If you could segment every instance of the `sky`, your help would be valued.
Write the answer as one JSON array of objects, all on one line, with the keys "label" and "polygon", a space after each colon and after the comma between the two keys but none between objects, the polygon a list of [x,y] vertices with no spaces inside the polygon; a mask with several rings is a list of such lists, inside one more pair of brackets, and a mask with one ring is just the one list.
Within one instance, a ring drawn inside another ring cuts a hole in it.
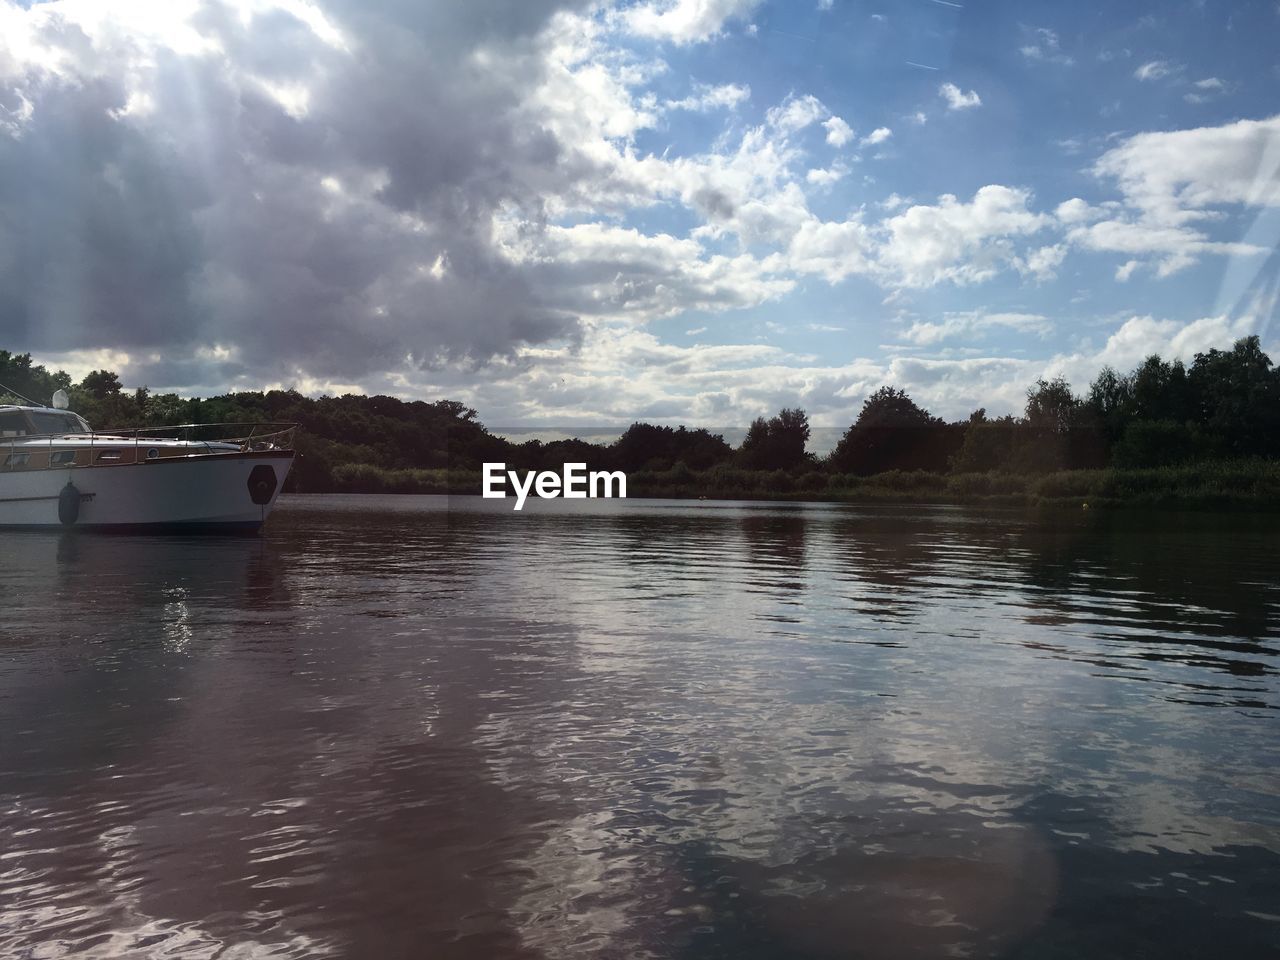
[{"label": "sky", "polygon": [[819,428],[847,426],[871,390],[894,384],[938,416],[1018,412],[1037,377],[1063,376],[1082,391],[1105,363],[1127,371],[1151,353],[1184,358],[1253,333],[1280,359],[1276,314],[1280,250],[1280,4],[1269,2],[986,3],[939,0],[520,0],[120,0],[0,1],[0,346],[73,373],[113,368],[126,384],[195,395],[276,387],[466,401],[492,426],[738,425],[798,404]]}]

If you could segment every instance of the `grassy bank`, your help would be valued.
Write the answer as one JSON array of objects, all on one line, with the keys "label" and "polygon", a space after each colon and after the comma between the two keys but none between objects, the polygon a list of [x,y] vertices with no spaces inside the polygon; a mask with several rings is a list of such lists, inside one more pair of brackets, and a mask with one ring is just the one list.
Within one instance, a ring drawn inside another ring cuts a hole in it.
[{"label": "grassy bank", "polygon": [[[1092,508],[1132,506],[1186,509],[1248,509],[1280,512],[1280,462],[1247,460],[1144,469],[1112,468],[1033,474],[995,472],[946,474],[921,471],[890,471],[865,477],[814,470],[804,472],[756,471],[720,466],[696,473],[680,464],[668,471],[637,471],[628,476],[628,493],[631,497],[696,499],[805,500],[836,502],[870,502],[1000,503],[1014,505],[1088,505]],[[435,469],[388,470],[365,464],[347,464],[334,470],[334,493],[479,494],[481,487],[480,471]]]}]

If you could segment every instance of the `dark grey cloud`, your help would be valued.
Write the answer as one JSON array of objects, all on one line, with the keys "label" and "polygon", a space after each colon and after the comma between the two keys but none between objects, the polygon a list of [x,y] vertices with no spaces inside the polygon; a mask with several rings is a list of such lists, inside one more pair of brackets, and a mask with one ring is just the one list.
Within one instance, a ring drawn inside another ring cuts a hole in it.
[{"label": "dark grey cloud", "polygon": [[[537,36],[555,11],[583,7],[583,0],[335,2],[323,8],[344,39],[336,46],[284,9],[248,21],[220,2],[206,2],[193,23],[221,52],[186,55],[112,31],[86,32],[56,20],[45,26],[41,42],[65,53],[58,71],[0,59],[7,117],[30,111],[13,134],[0,125],[0,340],[6,348],[48,352],[111,348],[150,358],[155,375],[191,371],[202,363],[274,380],[298,374],[349,381],[402,364],[483,363],[523,345],[578,338],[578,317],[543,298],[525,271],[495,252],[491,217],[508,204],[536,223],[544,184],[575,175],[564,144],[520,112],[521,99],[541,80]],[[237,349],[236,361],[201,360],[215,344]]]}]

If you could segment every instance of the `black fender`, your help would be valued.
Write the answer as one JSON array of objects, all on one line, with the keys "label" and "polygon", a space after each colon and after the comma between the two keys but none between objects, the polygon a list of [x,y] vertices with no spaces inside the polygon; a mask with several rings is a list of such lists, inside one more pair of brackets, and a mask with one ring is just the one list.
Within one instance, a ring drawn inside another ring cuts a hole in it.
[{"label": "black fender", "polygon": [[67,483],[62,489],[58,497],[58,515],[61,523],[68,526],[73,525],[78,521],[82,497],[81,493],[69,479]]},{"label": "black fender", "polygon": [[278,478],[273,468],[268,464],[259,464],[251,470],[247,481],[247,485],[251,499],[254,504],[264,506],[270,502],[278,487]]}]

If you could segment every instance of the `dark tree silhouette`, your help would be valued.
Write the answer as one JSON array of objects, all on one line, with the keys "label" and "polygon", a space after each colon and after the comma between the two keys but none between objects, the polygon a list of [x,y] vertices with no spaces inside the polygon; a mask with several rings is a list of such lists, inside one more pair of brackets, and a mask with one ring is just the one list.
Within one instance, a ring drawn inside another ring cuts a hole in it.
[{"label": "dark tree silhouette", "polygon": [[942,471],[959,446],[964,430],[964,425],[948,425],[919,406],[903,391],[887,386],[875,391],[865,400],[857,420],[846,432],[829,457],[831,467],[840,472],[868,475],[893,469]]},{"label": "dark tree silhouette", "polygon": [[739,452],[740,463],[749,469],[774,470],[789,470],[807,463],[808,458],[804,449],[811,434],[807,414],[800,408],[784,408],[778,415],[768,420],[757,418],[751,425]]},{"label": "dark tree silhouette", "polygon": [[1230,352],[1215,349],[1196,355],[1187,379],[1195,416],[1215,440],[1216,451],[1226,456],[1259,455],[1275,455],[1280,452],[1280,372],[1273,368],[1271,360],[1261,349],[1258,336],[1250,336],[1236,342]]},{"label": "dark tree silhouette", "polygon": [[[65,372],[50,372],[27,356],[0,351],[0,383],[37,402],[47,402],[58,388],[69,389],[72,408],[96,427],[263,420],[296,421],[303,427],[293,479],[304,490],[362,489],[342,479],[358,473],[378,478],[379,471],[478,470],[483,462],[505,461],[512,469],[558,469],[563,462],[586,462],[590,467],[662,474],[662,482],[694,490],[704,485],[748,493],[823,490],[827,479],[805,449],[810,433],[807,413],[792,407],[753,422],[738,451],[708,430],[635,423],[609,447],[578,440],[514,444],[487,431],[472,408],[455,401],[406,401],[387,396],[306,397],[293,390],[231,393],[211,398],[186,398],[141,388],[125,391],[116,373],[97,369],[75,385]],[[1143,467],[1280,456],[1280,373],[1252,335],[1226,348],[1197,353],[1190,365],[1151,356],[1127,374],[1104,367],[1081,397],[1062,379],[1038,381],[1029,391],[1023,416],[991,418],[980,408],[965,422],[945,423],[916,404],[903,390],[886,386],[871,394],[823,467],[830,472],[866,475],[892,470],[964,473],[1034,473],[1095,466]],[[387,482],[381,489],[404,489]]]},{"label": "dark tree silhouette", "polygon": [[702,470],[729,459],[733,450],[721,436],[701,428],[690,430],[683,426],[676,428],[634,422],[612,446],[611,461],[617,468],[629,471],[647,469],[665,470],[682,461],[691,469]]},{"label": "dark tree silhouette", "polygon": [[984,409],[980,409],[972,415],[964,426],[963,439],[959,449],[950,462],[951,470],[957,473],[982,473],[1009,469],[1014,459],[1023,426],[1011,415],[989,420]]}]

